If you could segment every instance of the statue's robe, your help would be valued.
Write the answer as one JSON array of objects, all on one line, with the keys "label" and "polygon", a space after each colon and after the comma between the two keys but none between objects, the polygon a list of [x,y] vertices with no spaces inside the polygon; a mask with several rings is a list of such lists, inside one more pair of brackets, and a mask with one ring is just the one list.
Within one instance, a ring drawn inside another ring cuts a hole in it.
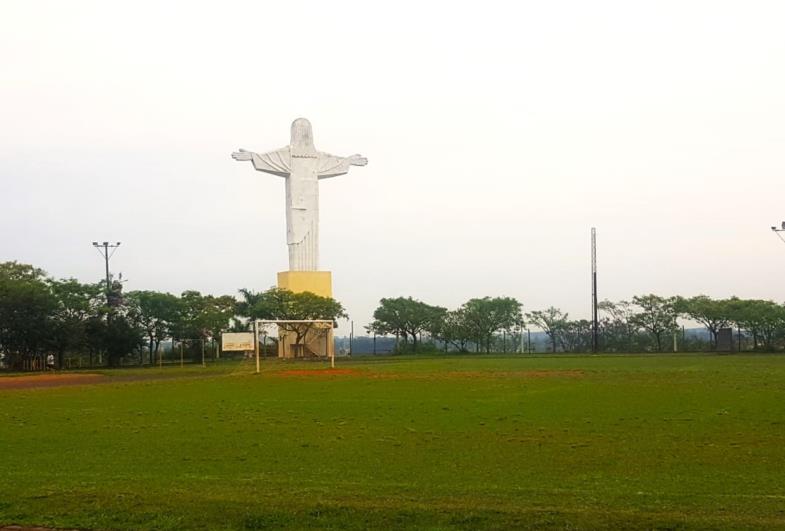
[{"label": "statue's robe", "polygon": [[342,175],[348,173],[350,166],[350,159],[316,151],[312,144],[307,146],[293,144],[274,151],[262,154],[252,153],[252,161],[254,169],[286,178],[286,209],[287,237],[290,271],[318,271],[318,217],[319,193],[318,180]]}]

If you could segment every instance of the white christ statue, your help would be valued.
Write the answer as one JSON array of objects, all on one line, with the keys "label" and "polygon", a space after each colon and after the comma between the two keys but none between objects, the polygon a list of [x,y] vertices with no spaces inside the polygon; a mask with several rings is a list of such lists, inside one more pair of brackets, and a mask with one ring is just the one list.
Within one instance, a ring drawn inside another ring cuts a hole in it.
[{"label": "white christ statue", "polygon": [[290,145],[271,152],[260,154],[241,149],[231,154],[236,161],[251,161],[256,170],[286,178],[286,212],[287,238],[290,271],[318,271],[318,199],[319,193],[318,180],[347,174],[351,165],[362,166],[367,165],[367,159],[359,155],[340,157],[317,151],[314,146],[311,123],[306,119],[298,118],[292,123]]}]

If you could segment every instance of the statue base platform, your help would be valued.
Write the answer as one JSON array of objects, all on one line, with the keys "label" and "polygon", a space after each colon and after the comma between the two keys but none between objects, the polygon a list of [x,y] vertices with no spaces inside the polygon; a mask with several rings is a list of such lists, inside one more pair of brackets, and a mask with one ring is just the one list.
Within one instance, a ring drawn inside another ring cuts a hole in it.
[{"label": "statue base platform", "polygon": [[[331,327],[327,328],[316,325],[307,335],[302,345],[295,345],[295,333],[282,330],[279,326],[278,358],[299,358],[330,357],[334,356],[334,344],[333,331]],[[332,297],[332,284],[331,271],[285,271],[277,273],[278,288],[286,289],[295,293],[310,292],[323,297]]]},{"label": "statue base platform", "polygon": [[277,273],[278,284],[278,288],[286,289],[295,293],[299,293],[307,291],[323,297],[332,297],[332,287],[331,272],[327,271],[286,271]]}]

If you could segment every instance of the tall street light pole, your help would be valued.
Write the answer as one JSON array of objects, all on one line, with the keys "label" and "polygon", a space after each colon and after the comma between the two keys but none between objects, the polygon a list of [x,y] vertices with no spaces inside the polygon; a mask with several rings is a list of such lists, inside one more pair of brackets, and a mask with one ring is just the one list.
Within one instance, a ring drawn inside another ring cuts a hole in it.
[{"label": "tall street light pole", "polygon": [[106,241],[100,243],[96,242],[92,242],[92,244],[104,258],[105,262],[105,271],[106,279],[105,277],[106,284],[105,289],[107,297],[107,303],[109,298],[111,288],[110,283],[109,261],[117,249],[122,244],[119,241],[113,244]]}]

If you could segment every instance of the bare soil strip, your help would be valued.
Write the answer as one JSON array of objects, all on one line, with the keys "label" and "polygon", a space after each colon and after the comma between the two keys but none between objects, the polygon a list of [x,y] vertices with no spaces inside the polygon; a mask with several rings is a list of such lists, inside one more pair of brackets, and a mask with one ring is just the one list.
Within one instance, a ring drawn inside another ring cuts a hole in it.
[{"label": "bare soil strip", "polygon": [[110,376],[94,373],[49,373],[19,376],[0,377],[0,392],[4,391],[74,386],[100,384],[118,384],[142,381],[181,380],[194,378],[217,377],[226,373],[183,374],[169,373],[164,374],[154,373],[148,374],[114,375]]},{"label": "bare soil strip", "polygon": [[68,386],[97,383],[108,380],[106,376],[99,374],[91,374],[41,374],[28,376],[24,376],[0,378],[0,390],[42,388]]},{"label": "bare soil strip", "polygon": [[317,377],[346,376],[358,376],[363,375],[363,371],[352,369],[320,369],[318,370],[287,370],[274,373],[274,375],[284,377]]}]

